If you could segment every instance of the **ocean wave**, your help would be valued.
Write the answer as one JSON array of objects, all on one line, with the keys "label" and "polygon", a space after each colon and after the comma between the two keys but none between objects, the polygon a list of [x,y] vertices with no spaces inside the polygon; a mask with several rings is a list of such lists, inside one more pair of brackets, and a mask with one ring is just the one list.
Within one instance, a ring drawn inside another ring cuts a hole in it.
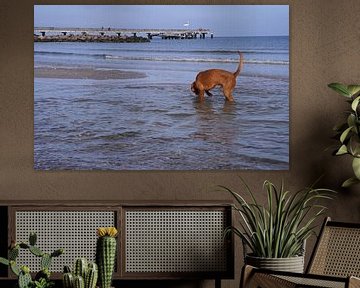
[{"label": "ocean wave", "polygon": [[[35,51],[33,55],[65,56],[88,57],[94,58],[109,59],[133,61],[158,61],[181,62],[188,62],[221,63],[238,63],[239,60],[236,58],[231,59],[229,58],[211,58],[177,57],[170,57],[165,55],[169,55],[164,51],[158,51],[163,52],[165,56],[124,56],[108,54],[92,54],[69,52],[47,51]],[[289,61],[283,60],[272,60],[248,59],[243,61],[244,63],[253,64],[258,64],[281,65],[289,65]],[[238,51],[223,50],[218,50],[218,52],[226,54],[236,54]],[[145,53],[150,51],[144,50]],[[189,50],[184,52],[189,53]],[[248,51],[243,53],[249,53]]]},{"label": "ocean wave", "polygon": [[[245,54],[283,54],[288,55],[289,51],[285,49],[274,49],[274,50],[267,48],[261,49],[263,48],[257,49],[247,49],[227,50],[195,50],[161,49],[127,49],[109,48],[104,49],[90,49],[86,51],[103,51],[132,52],[160,53],[185,54],[183,53],[200,54],[210,54],[227,55],[232,54],[230,55],[236,54],[240,51]],[[103,57],[107,53],[82,53],[51,51],[34,51],[35,54],[42,55],[67,55],[82,56],[86,56]]]},{"label": "ocean wave", "polygon": [[285,49],[277,49],[263,48],[255,49],[257,48],[251,49],[242,49],[240,48],[236,50],[221,50],[223,49],[217,50],[189,50],[167,49],[135,49],[137,50],[129,49],[107,48],[105,49],[92,49],[92,51],[107,51],[128,52],[132,52],[137,51],[135,52],[158,53],[172,53],[181,54],[185,53],[198,54],[221,54],[225,55],[232,54],[230,55],[236,54],[240,51],[245,54],[287,54],[290,52]]},{"label": "ocean wave", "polygon": [[[223,63],[237,63],[240,61],[237,59],[232,59],[210,58],[179,58],[157,57],[131,57],[121,56],[109,55],[105,55],[105,59],[123,60],[134,61],[157,61],[180,62],[200,62]],[[279,65],[289,65],[289,61],[279,60],[254,60],[248,59],[250,60],[244,60],[244,63],[253,64]]]},{"label": "ocean wave", "polygon": [[81,53],[67,52],[49,51],[34,51],[34,55],[52,55],[57,56],[55,55],[62,56],[73,56],[88,57],[103,58],[107,55],[105,54],[91,54]]}]

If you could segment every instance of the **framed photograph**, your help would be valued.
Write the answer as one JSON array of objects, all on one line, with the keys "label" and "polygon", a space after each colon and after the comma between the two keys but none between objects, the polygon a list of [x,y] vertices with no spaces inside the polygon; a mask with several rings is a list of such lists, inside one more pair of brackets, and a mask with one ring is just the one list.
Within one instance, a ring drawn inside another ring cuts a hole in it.
[{"label": "framed photograph", "polygon": [[289,170],[289,5],[34,5],[34,169],[39,170]]}]

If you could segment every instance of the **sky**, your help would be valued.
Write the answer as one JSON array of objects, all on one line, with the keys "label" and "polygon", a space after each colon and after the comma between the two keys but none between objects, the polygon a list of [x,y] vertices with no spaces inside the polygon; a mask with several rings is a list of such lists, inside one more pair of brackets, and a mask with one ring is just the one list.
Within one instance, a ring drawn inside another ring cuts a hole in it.
[{"label": "sky", "polygon": [[289,5],[34,5],[34,27],[58,27],[67,28],[71,27],[86,28],[100,28],[102,27],[140,29],[177,29],[188,28],[183,24],[190,23],[188,29],[193,29],[204,28],[209,29],[217,36],[289,36]]}]

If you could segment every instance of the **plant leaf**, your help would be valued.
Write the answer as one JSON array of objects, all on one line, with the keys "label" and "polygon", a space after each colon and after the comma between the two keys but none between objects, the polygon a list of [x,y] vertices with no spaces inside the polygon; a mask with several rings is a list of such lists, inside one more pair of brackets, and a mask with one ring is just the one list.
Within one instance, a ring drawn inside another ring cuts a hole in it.
[{"label": "plant leaf", "polygon": [[348,98],[352,97],[351,96],[346,85],[339,83],[332,83],[327,86],[343,96],[347,97]]},{"label": "plant leaf", "polygon": [[360,92],[360,85],[348,85],[347,88],[348,93],[349,91],[350,96],[353,96]]},{"label": "plant leaf", "polygon": [[348,153],[348,149],[347,149],[346,145],[342,145],[338,150],[336,153],[336,155],[343,155]]},{"label": "plant leaf", "polygon": [[350,150],[351,148],[351,154],[355,157],[359,157],[360,155],[360,137],[359,139],[358,135],[354,135],[350,137],[349,144],[348,143]]},{"label": "plant leaf", "polygon": [[[305,188],[293,193],[284,190],[283,182],[279,190],[269,181],[265,181],[263,186],[266,191],[267,197],[267,203],[263,206],[256,202],[255,197],[251,197],[252,202],[248,202],[239,194],[225,187],[221,187],[231,193],[237,203],[233,207],[240,215],[239,228],[233,227],[225,229],[226,233],[232,232],[243,240],[243,243],[250,248],[254,255],[260,257],[290,257],[300,254],[305,240],[313,233],[314,226],[313,223],[319,216],[323,214],[326,208],[316,203],[319,200],[331,199],[331,194],[332,190],[324,189]],[[246,193],[254,195],[246,185]]]},{"label": "plant leaf", "polygon": [[21,272],[20,268],[17,266],[15,261],[10,261],[10,267],[12,271],[15,275],[19,276],[20,272]]},{"label": "plant leaf", "polygon": [[350,178],[343,182],[342,186],[343,188],[347,188],[353,185],[358,184],[360,183],[360,180],[355,177],[351,177],[353,178]]},{"label": "plant leaf", "polygon": [[352,166],[354,173],[356,177],[356,178],[360,180],[360,158],[354,157],[353,161],[352,162]]},{"label": "plant leaf", "polygon": [[9,265],[9,260],[5,258],[1,257],[0,258],[0,263],[5,265]]},{"label": "plant leaf", "polygon": [[353,111],[357,111],[356,110],[359,104],[360,98],[360,96],[356,97],[352,102],[351,107]]},{"label": "plant leaf", "polygon": [[349,127],[341,134],[340,139],[341,143],[345,143],[344,142],[346,139],[350,131],[352,130],[353,126],[352,126],[350,127]]},{"label": "plant leaf", "polygon": [[350,113],[347,119],[347,123],[349,127],[352,126],[354,126],[355,128],[356,124],[356,116],[352,113]]}]

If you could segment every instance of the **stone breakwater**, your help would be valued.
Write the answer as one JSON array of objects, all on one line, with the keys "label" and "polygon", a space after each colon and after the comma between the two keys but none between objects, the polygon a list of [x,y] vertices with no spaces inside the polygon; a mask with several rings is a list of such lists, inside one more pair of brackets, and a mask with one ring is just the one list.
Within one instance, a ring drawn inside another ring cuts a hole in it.
[{"label": "stone breakwater", "polygon": [[128,43],[150,42],[150,40],[144,37],[130,37],[124,36],[118,37],[120,36],[100,35],[62,35],[42,36],[34,35],[34,42],[105,42]]}]

